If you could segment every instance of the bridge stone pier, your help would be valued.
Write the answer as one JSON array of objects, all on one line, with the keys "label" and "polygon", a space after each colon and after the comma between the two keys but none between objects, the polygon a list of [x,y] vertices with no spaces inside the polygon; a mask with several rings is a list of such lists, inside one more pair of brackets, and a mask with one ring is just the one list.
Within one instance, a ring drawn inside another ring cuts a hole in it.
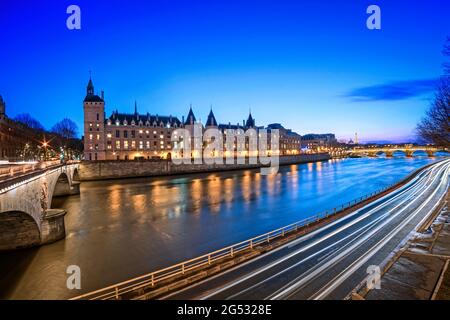
[{"label": "bridge stone pier", "polygon": [[65,238],[65,229],[64,218],[66,211],[62,209],[52,208],[52,201],[54,197],[71,195],[79,193],[79,186],[78,177],[79,163],[60,165],[30,173],[26,175],[0,182],[0,251],[12,250],[30,247],[49,243]]}]

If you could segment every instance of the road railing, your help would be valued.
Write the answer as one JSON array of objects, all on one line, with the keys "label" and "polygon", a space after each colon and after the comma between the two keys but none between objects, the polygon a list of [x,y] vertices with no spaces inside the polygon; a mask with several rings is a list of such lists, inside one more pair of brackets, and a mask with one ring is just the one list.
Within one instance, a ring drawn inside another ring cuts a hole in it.
[{"label": "road railing", "polygon": [[291,234],[296,233],[299,229],[321,221],[337,213],[345,210],[384,192],[398,184],[396,183],[352,200],[338,207],[328,210],[307,218],[269,232],[232,245],[165,268],[119,283],[94,291],[72,298],[71,300],[89,299],[90,300],[106,300],[119,299],[123,296],[139,290],[150,288],[154,288],[163,282],[165,283],[171,279],[175,279],[193,271],[201,269],[227,258],[231,258],[240,253],[257,248],[258,246],[267,244]]},{"label": "road railing", "polygon": [[22,175],[36,171],[49,169],[56,166],[62,164],[58,159],[54,161],[37,162],[25,163],[20,163],[18,164],[12,163],[0,166],[0,180],[13,178],[13,177]]},{"label": "road railing", "polygon": [[44,174],[48,171],[60,168],[66,165],[69,165],[79,163],[79,161],[70,161],[62,162],[58,160],[54,161],[39,162],[24,164],[14,164],[2,165],[0,168],[0,194],[1,194],[33,180]]}]

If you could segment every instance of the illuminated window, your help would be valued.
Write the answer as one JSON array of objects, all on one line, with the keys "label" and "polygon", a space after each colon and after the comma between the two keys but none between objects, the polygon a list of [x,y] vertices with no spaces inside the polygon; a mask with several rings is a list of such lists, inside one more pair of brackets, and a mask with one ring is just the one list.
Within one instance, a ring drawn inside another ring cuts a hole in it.
[{"label": "illuminated window", "polygon": [[128,149],[128,141],[124,141],[124,149]]},{"label": "illuminated window", "polygon": [[120,141],[116,141],[116,149],[120,149]]},{"label": "illuminated window", "polygon": [[90,141],[91,140],[93,139],[93,135],[91,133],[89,136]]}]

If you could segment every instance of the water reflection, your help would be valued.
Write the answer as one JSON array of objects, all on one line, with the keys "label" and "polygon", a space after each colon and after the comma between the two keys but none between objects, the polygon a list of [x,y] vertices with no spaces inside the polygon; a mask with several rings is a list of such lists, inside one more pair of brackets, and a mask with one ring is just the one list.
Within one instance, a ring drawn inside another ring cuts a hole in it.
[{"label": "water reflection", "polygon": [[378,158],[346,159],[282,167],[277,175],[263,176],[257,170],[235,171],[212,174],[203,174],[161,178],[125,179],[127,180],[82,183],[80,196],[58,199],[57,205],[68,210],[66,218],[67,238],[54,244],[35,249],[0,256],[0,293],[2,298],[65,298],[78,294],[65,289],[66,278],[65,269],[70,264],[80,265],[83,274],[82,285],[84,291],[92,290],[151,271],[271,230],[325,210],[329,210],[351,200],[396,182],[410,172],[434,160],[427,158],[404,158]]}]

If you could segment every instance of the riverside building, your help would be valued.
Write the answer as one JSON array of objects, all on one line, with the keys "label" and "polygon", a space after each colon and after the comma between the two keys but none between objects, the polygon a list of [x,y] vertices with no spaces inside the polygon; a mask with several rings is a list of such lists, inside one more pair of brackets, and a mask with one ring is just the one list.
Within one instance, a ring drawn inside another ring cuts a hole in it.
[{"label": "riverside building", "polygon": [[[191,131],[195,125],[201,125],[202,131],[212,128],[217,128],[224,136],[228,130],[242,130],[255,129],[257,133],[265,127],[256,127],[256,122],[251,113],[241,124],[218,124],[211,108],[205,126],[197,120],[191,105],[186,118],[180,119],[171,115],[162,115],[146,113],[142,114],[138,112],[136,101],[133,113],[122,113],[116,110],[106,117],[104,92],[99,95],[95,94],[92,79],[88,81],[86,96],[83,103],[84,113],[84,159],[89,161],[104,160],[128,160],[151,159],[170,159],[176,142],[172,142],[172,135],[177,138],[177,130],[181,128]],[[284,129],[280,124],[272,124],[267,129],[269,140],[273,129],[280,129],[279,144],[279,150],[267,150],[268,154],[275,154],[284,155],[300,153],[301,141],[301,136],[289,130]],[[241,154],[235,156],[254,156],[245,151]],[[234,144],[235,150],[242,150],[237,146],[238,140]],[[216,157],[225,155],[218,153],[209,156]],[[244,140],[245,145],[244,149],[248,148],[248,141]]]}]

